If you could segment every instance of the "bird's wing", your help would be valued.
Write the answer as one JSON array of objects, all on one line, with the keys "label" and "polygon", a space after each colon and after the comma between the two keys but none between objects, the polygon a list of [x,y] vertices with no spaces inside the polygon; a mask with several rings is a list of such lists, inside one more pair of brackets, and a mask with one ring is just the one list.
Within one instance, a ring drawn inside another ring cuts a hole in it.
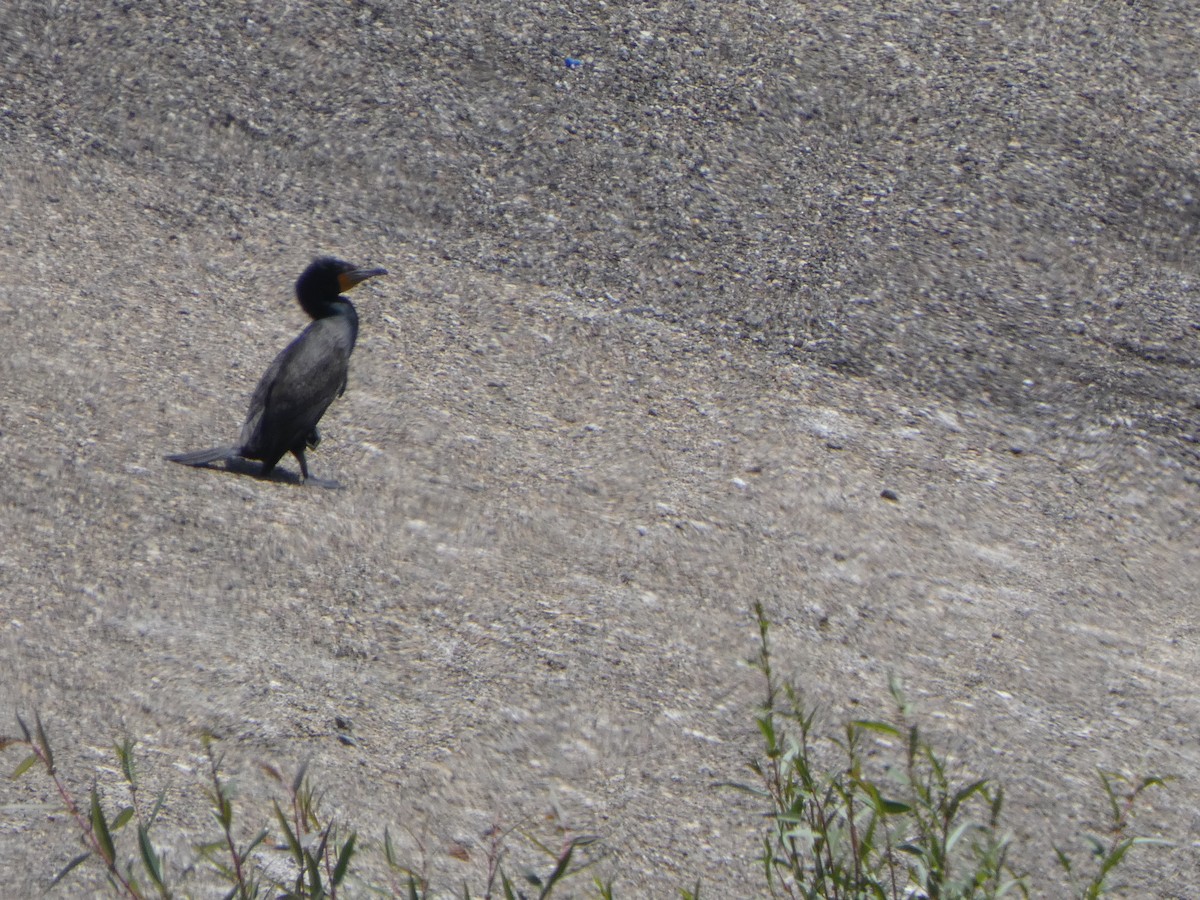
[{"label": "bird's wing", "polygon": [[255,442],[255,435],[259,432],[262,419],[270,397],[272,388],[286,361],[287,356],[295,341],[278,354],[260,379],[252,396],[241,434],[241,443],[244,448],[250,448]]},{"label": "bird's wing", "polygon": [[346,382],[352,337],[345,323],[333,317],[315,321],[277,356],[260,381],[253,395],[242,436],[245,455],[269,455],[274,452],[286,452],[298,446],[302,447],[330,404],[339,394]]}]

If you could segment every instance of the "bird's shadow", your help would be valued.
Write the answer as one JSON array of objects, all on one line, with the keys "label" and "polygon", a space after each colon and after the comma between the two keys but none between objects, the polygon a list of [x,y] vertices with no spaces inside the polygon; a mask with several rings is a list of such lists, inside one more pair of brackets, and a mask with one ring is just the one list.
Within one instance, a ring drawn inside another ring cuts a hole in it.
[{"label": "bird's shadow", "polygon": [[270,474],[262,474],[262,463],[238,457],[234,457],[221,462],[198,465],[191,467],[199,468],[236,475],[253,477],[261,481],[288,484],[301,487],[316,487],[332,490],[343,490],[344,486],[336,480],[319,478],[310,475],[307,480],[302,480],[299,474],[277,466]]}]

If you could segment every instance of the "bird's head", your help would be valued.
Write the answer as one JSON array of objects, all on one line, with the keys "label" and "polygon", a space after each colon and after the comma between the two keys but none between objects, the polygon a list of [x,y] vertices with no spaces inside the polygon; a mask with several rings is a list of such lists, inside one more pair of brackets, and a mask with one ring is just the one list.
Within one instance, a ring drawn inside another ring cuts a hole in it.
[{"label": "bird's head", "polygon": [[385,268],[373,267],[360,267],[333,257],[318,257],[307,267],[296,282],[296,292],[301,305],[311,314],[316,315],[319,308],[335,300],[339,294],[346,292],[366,279],[388,274]]}]

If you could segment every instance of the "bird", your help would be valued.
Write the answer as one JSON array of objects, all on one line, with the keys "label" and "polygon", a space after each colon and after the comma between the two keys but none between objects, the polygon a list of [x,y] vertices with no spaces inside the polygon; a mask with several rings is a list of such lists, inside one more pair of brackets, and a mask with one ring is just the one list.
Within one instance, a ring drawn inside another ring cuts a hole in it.
[{"label": "bird", "polygon": [[295,290],[300,307],[314,320],[277,356],[261,378],[253,394],[237,445],[165,456],[166,460],[194,467],[204,467],[219,461],[241,458],[262,461],[261,476],[269,476],[283,456],[290,452],[299,462],[302,483],[310,478],[304,450],[315,448],[321,440],[317,425],[332,401],[343,394],[347,385],[349,360],[357,338],[359,324],[355,306],[342,294],[367,279],[388,274],[385,268],[360,267],[328,255],[315,258],[297,279]]}]

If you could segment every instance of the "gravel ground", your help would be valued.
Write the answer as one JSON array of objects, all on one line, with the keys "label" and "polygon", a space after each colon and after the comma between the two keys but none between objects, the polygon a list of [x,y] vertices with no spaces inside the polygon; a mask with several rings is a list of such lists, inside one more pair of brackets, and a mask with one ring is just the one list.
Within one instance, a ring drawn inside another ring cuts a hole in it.
[{"label": "gravel ground", "polygon": [[[1052,4],[589,2],[102,3],[8,1],[0,11],[0,129],[4,282],[0,289],[0,708],[42,714],[72,788],[115,783],[112,742],[136,738],[146,782],[171,788],[162,832],[179,867],[213,829],[198,803],[204,731],[215,734],[248,805],[269,793],[255,765],[309,762],[331,809],[377,842],[386,823],[420,838],[439,884],[479,878],[490,827],[557,815],[577,832],[599,834],[621,896],[667,897],[701,877],[708,897],[758,896],[759,809],[714,784],[741,777],[755,743],[754,600],[771,612],[779,661],[830,719],[885,715],[888,672],[903,678],[929,732],[963,769],[1003,780],[1022,866],[1041,878],[1038,896],[1062,896],[1049,846],[1103,821],[1095,768],[1178,776],[1143,807],[1139,827],[1178,843],[1135,854],[1117,878],[1129,897],[1194,898],[1198,839],[1197,408],[1197,32],[1192,5],[1065,1]],[[328,413],[310,468],[340,491],[169,465],[161,455],[231,441],[260,372],[304,323],[290,286],[312,255],[329,252],[394,273],[354,292],[363,326],[347,393]],[[42,777],[0,786],[0,880],[11,897],[40,895],[78,847]],[[101,893],[104,879],[85,865],[55,895]]]}]

